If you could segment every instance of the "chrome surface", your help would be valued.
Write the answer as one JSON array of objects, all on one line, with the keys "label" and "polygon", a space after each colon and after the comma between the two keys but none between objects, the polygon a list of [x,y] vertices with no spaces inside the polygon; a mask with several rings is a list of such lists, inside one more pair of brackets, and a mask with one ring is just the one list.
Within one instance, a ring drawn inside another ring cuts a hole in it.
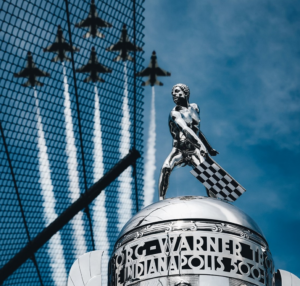
[{"label": "chrome surface", "polygon": [[204,161],[204,156],[208,153],[213,156],[219,153],[212,148],[200,130],[200,113],[198,105],[194,103],[189,103],[190,90],[185,84],[177,84],[173,87],[172,92],[173,100],[176,105],[170,113],[169,118],[169,124],[170,132],[173,138],[173,147],[170,154],[169,154],[164,163],[161,170],[159,182],[159,199],[164,200],[168,187],[170,174],[174,168],[187,165],[195,167]]},{"label": "chrome surface", "polygon": [[172,231],[178,231],[185,232],[196,231],[214,232],[212,233],[220,232],[224,232],[232,235],[237,237],[241,237],[247,240],[260,244],[264,249],[268,249],[268,245],[264,238],[257,234],[243,227],[227,223],[221,223],[216,221],[208,220],[210,221],[185,220],[187,221],[177,220],[179,221],[164,222],[152,224],[140,227],[133,230],[127,233],[120,238],[115,245],[115,249],[116,249],[128,243],[133,240],[143,237]]},{"label": "chrome surface", "polygon": [[168,221],[189,220],[210,220],[238,225],[253,231],[264,237],[262,232],[254,220],[237,207],[223,201],[209,197],[195,196],[184,196],[182,197],[176,197],[163,200],[148,206],[131,218],[123,228],[119,236],[120,239],[125,234],[137,228],[144,226]]},{"label": "chrome surface", "polygon": [[293,274],[289,272],[284,270],[278,269],[276,275],[275,274],[276,282],[276,286],[300,286],[300,279],[296,276]]},{"label": "chrome surface", "polygon": [[[170,228],[168,231],[153,234],[149,236],[138,237],[134,240],[117,248],[111,258],[110,262],[111,276],[109,277],[110,285],[133,285],[138,282],[147,281],[154,278],[158,278],[162,281],[161,285],[177,285],[173,284],[163,283],[161,278],[182,275],[203,275],[227,277],[241,280],[259,286],[272,286],[274,269],[272,256],[269,250],[243,236],[235,236],[229,233],[218,231],[219,232],[201,231],[194,229],[189,231]],[[178,285],[184,285],[189,285],[188,281],[178,281]],[[212,281],[207,276],[205,282]],[[214,282],[218,283],[222,280],[221,278]]]},{"label": "chrome surface", "polygon": [[220,200],[208,197],[185,196],[162,200],[145,208],[138,213],[126,224],[121,232],[110,260],[109,286],[127,285],[144,286],[155,285],[199,285],[203,286],[208,285],[214,286],[218,285],[239,286],[244,285],[273,286],[274,265],[271,253],[260,229],[251,218],[235,206]]},{"label": "chrome surface", "polygon": [[229,286],[229,278],[225,277],[216,276],[204,275],[200,275],[199,278],[199,286]]},{"label": "chrome surface", "polygon": [[99,250],[98,251],[94,251],[86,253],[78,258],[73,264],[70,270],[67,286],[101,286],[101,263],[103,251]]}]

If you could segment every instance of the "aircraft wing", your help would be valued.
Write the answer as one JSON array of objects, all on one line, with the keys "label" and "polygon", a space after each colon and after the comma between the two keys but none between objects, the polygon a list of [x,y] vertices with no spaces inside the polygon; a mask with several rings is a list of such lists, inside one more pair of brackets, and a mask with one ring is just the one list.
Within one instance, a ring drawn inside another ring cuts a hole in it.
[{"label": "aircraft wing", "polygon": [[169,76],[172,74],[158,67],[156,67],[155,70],[155,74],[158,76]]},{"label": "aircraft wing", "polygon": [[86,73],[91,72],[92,68],[90,64],[88,62],[88,64],[81,67],[77,69],[76,68],[76,72],[82,73]]},{"label": "aircraft wing", "polygon": [[35,67],[36,68],[32,69],[32,71],[36,77],[49,77],[50,75],[50,74],[39,69]]},{"label": "aircraft wing", "polygon": [[95,24],[99,27],[112,27],[112,24],[109,23],[98,17],[98,18],[95,19]]},{"label": "aircraft wing", "polygon": [[87,18],[76,24],[75,23],[75,27],[79,27],[77,28],[83,27],[87,27],[91,26],[92,22],[91,17],[89,14],[88,18]]},{"label": "aircraft wing", "polygon": [[57,51],[58,49],[58,44],[55,40],[55,43],[52,44],[45,48],[44,47],[44,52],[46,52]]},{"label": "aircraft wing", "polygon": [[30,74],[29,69],[26,68],[17,73],[14,73],[14,77],[20,78],[23,77],[28,77]]},{"label": "aircraft wing", "polygon": [[142,76],[142,77],[146,76],[150,76],[151,68],[147,67],[147,68],[137,73],[136,76]]},{"label": "aircraft wing", "polygon": [[112,71],[112,70],[104,66],[99,63],[95,65],[95,70],[100,73],[104,73],[108,72],[108,73]]},{"label": "aircraft wing", "polygon": [[139,47],[134,45],[134,44],[130,42],[126,42],[125,45],[126,45],[126,49],[129,51],[134,51],[134,50],[138,51],[142,51],[142,48]]},{"label": "aircraft wing", "polygon": [[118,51],[122,49],[122,46],[125,44],[122,42],[117,42],[117,43],[112,45],[105,50],[110,51]]}]

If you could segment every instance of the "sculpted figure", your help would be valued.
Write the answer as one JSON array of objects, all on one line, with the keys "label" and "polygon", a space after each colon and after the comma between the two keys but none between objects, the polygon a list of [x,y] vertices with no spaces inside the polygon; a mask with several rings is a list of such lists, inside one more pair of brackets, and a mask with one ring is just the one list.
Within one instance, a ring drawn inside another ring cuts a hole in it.
[{"label": "sculpted figure", "polygon": [[219,154],[216,150],[212,148],[201,131],[200,130],[200,118],[198,105],[194,103],[189,103],[190,90],[185,84],[176,84],[172,89],[173,100],[176,105],[170,113],[169,118],[169,126],[170,132],[173,138],[173,147],[171,152],[165,161],[162,167],[159,182],[159,196],[160,200],[164,199],[166,194],[169,182],[169,177],[173,169],[177,166],[184,166],[188,165],[194,167],[198,166],[199,164],[203,162],[206,155],[208,153],[212,156]]}]

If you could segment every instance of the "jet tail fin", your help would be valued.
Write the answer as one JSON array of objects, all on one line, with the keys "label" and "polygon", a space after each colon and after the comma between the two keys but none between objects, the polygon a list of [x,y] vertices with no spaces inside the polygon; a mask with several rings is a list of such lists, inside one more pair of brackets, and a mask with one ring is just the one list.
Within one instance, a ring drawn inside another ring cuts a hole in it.
[{"label": "jet tail fin", "polygon": [[[50,61],[55,62],[57,62],[62,59],[58,56],[60,55],[57,55]],[[64,52],[63,54],[63,60],[67,61],[71,61],[71,58],[67,57]]]},{"label": "jet tail fin", "polygon": [[[92,77],[91,76],[87,77],[85,80],[84,78],[84,82],[88,83],[89,82],[93,81]],[[105,82],[102,78],[98,77],[97,76],[96,81],[101,82]]]},{"label": "jet tail fin", "polygon": [[44,84],[38,81],[35,81],[35,85],[38,86],[43,86]]},{"label": "jet tail fin", "polygon": [[96,36],[102,38],[106,37],[102,34],[102,33],[97,30]]},{"label": "jet tail fin", "polygon": [[163,83],[157,80],[156,80],[154,84],[153,85],[150,81],[150,77],[147,81],[142,83],[142,86],[152,85],[150,86],[156,85],[163,86]]},{"label": "jet tail fin", "polygon": [[65,56],[65,61],[70,61],[71,62],[72,61],[71,58]]},{"label": "jet tail fin", "polygon": [[[117,57],[112,60],[116,62],[118,61],[123,60],[124,60],[122,56],[123,55],[118,55]],[[127,54],[125,59],[129,60],[130,61],[134,62],[134,59],[128,54]]]},{"label": "jet tail fin", "polygon": [[[84,39],[85,37],[85,39],[90,37],[93,36],[90,32],[87,32],[83,37]],[[96,36],[102,38],[104,38],[104,36],[101,32],[97,31]]]},{"label": "jet tail fin", "polygon": [[90,76],[85,79],[84,80],[83,82],[89,83],[88,82],[92,81],[92,78]]},{"label": "jet tail fin", "polygon": [[116,62],[121,60],[122,60],[122,59],[121,55],[118,55],[117,57],[112,60]]},{"label": "jet tail fin", "polygon": [[150,84],[150,79],[148,80],[147,81],[142,83],[142,86],[146,86]]},{"label": "jet tail fin", "polygon": [[83,34],[83,38],[86,38],[84,39],[91,37],[91,34],[92,33],[88,32],[84,35]]},{"label": "jet tail fin", "polygon": [[157,80],[155,82],[156,85],[163,86],[163,83]]},{"label": "jet tail fin", "polygon": [[23,84],[22,85],[22,86],[27,87],[31,86],[31,83],[28,81]]},{"label": "jet tail fin", "polygon": [[101,82],[105,82],[102,78],[98,77],[97,80],[97,81]]},{"label": "jet tail fin", "polygon": [[51,61],[52,62],[58,62],[59,60],[59,56],[58,55],[54,57]]},{"label": "jet tail fin", "polygon": [[[22,86],[27,87],[31,86],[31,84],[29,80],[23,84],[22,85]],[[34,84],[36,85],[34,86],[43,86],[44,84],[40,82],[35,80]]]},{"label": "jet tail fin", "polygon": [[127,58],[127,60],[134,62],[134,60],[128,53]]}]

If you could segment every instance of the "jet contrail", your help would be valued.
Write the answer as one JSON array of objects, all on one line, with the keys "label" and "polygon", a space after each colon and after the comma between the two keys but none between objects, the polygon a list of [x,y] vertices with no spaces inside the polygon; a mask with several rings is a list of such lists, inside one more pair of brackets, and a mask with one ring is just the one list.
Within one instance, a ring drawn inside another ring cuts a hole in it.
[{"label": "jet contrail", "polygon": [[150,123],[148,136],[147,147],[146,159],[145,166],[144,171],[145,169],[144,180],[144,207],[148,206],[148,205],[153,203],[154,196],[155,190],[155,183],[154,176],[156,168],[155,162],[156,148],[155,150],[156,138],[156,134],[155,111],[155,89],[153,85],[152,87],[152,99],[151,104]]},{"label": "jet contrail", "polygon": [[[39,102],[36,89],[34,87],[34,92],[35,102],[37,113],[38,144],[39,174],[40,172],[40,186],[41,184],[43,202],[44,212],[45,227],[47,226],[57,218],[57,215],[55,210],[56,202],[54,195],[52,182],[51,177],[51,173],[48,156],[46,143],[43,128],[41,117],[40,113]],[[67,282],[67,275],[63,250],[60,233],[58,231],[49,241],[48,249],[48,253],[51,261],[50,266],[52,270],[52,277],[55,285],[60,285],[64,286]]]},{"label": "jet contrail", "polygon": [[[93,219],[94,225],[95,245],[97,250],[103,250],[104,252],[102,258],[102,285],[106,285],[107,283],[107,269],[109,257],[108,258],[109,243],[107,235],[107,217],[105,205],[106,198],[105,191],[102,191],[100,195],[95,199],[93,209]],[[95,82],[94,88],[95,94],[95,102],[94,125],[94,135],[93,139],[94,143],[94,183],[98,181],[104,174],[103,152],[102,145],[102,137],[100,115],[100,108],[98,90]]]},{"label": "jet contrail", "polygon": [[[125,224],[132,216],[132,209],[133,203],[131,198],[132,192],[132,185],[131,187],[132,179],[132,167],[128,167],[118,178],[119,183],[118,202],[117,211],[118,209],[118,226],[119,232]],[[121,134],[121,140],[119,149],[120,155],[120,159],[127,155],[130,149],[130,116],[128,102],[128,96],[127,73],[127,66],[124,60],[124,96],[122,108]]]},{"label": "jet contrail", "polygon": [[[71,109],[71,104],[70,97],[68,89],[68,85],[66,71],[65,66],[63,60],[62,62],[64,82],[64,108],[65,106],[64,113],[65,119],[66,143],[67,163],[68,167],[69,187],[69,196],[72,203],[80,197],[79,179],[78,172],[77,153],[73,128]],[[75,244],[75,254],[76,258],[88,251],[87,250],[84,234],[83,212],[79,212],[71,221],[72,226],[74,231],[73,240]]]}]

